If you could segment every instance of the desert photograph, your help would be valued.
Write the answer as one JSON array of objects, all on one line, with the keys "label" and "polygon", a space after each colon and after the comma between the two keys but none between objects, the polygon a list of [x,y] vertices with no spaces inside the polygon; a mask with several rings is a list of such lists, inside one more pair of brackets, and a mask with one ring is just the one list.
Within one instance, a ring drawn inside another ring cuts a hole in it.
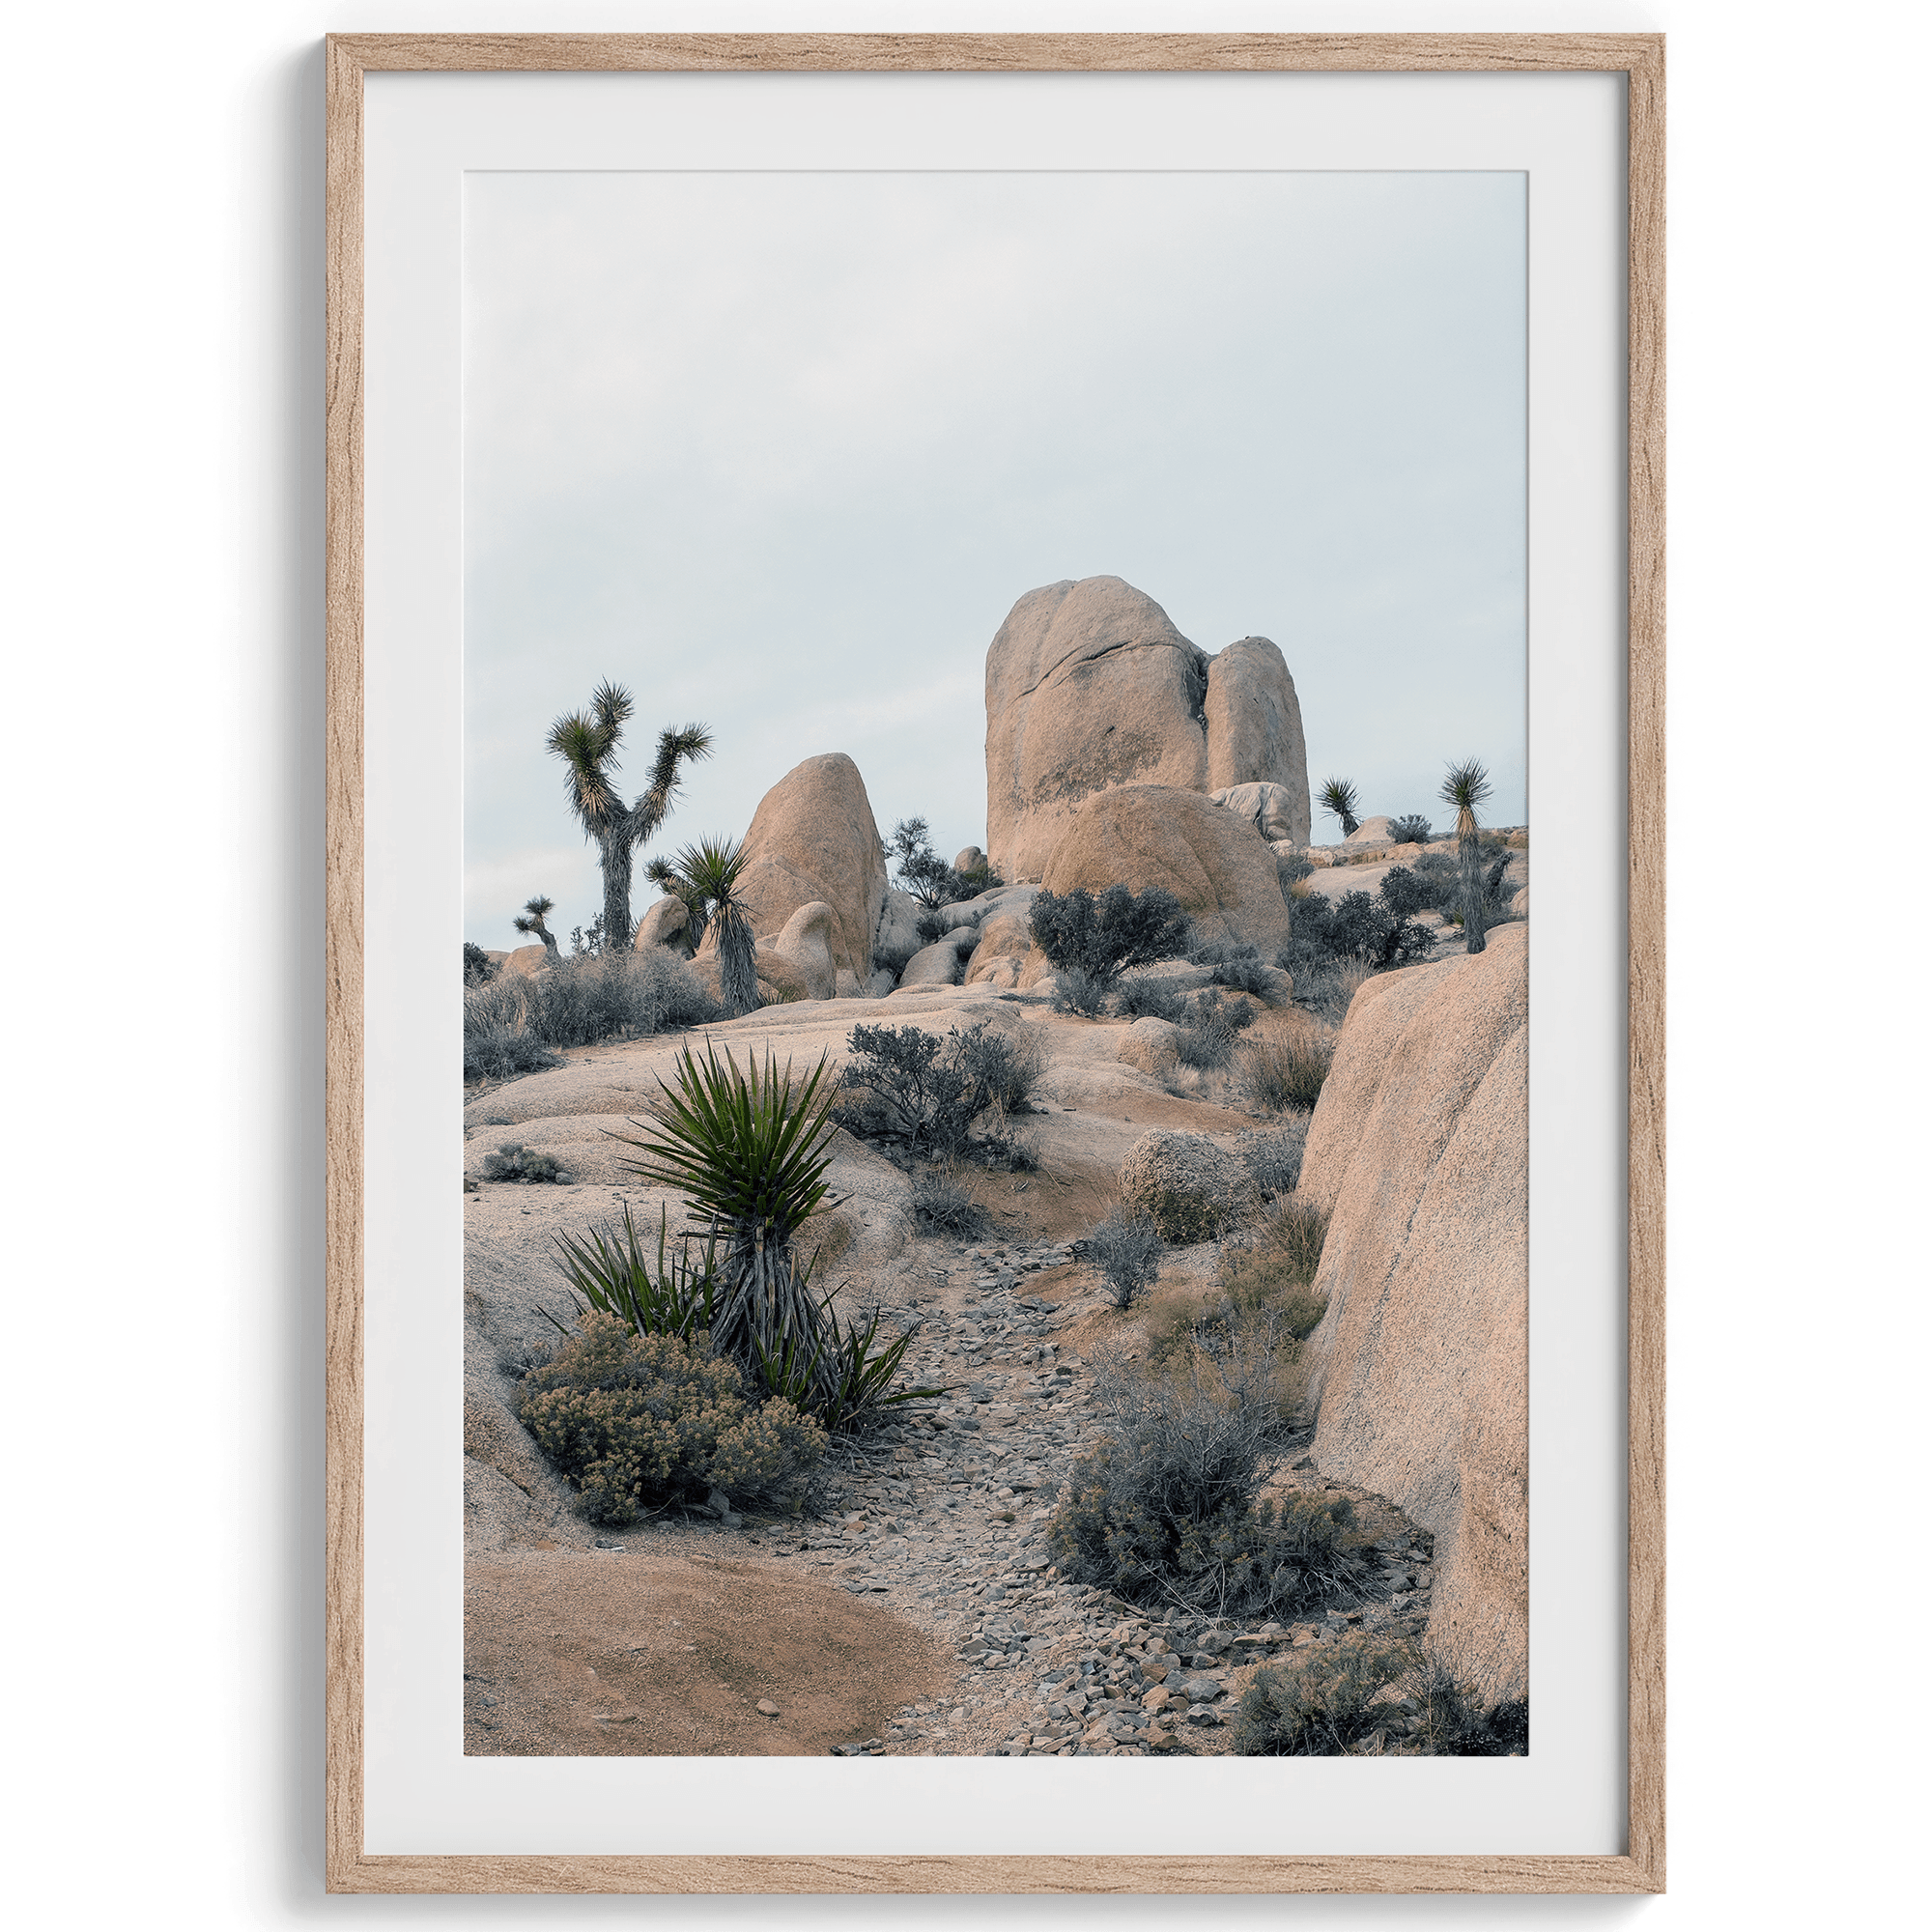
[{"label": "desert photograph", "polygon": [[471,1755],[1511,1756],[1529,1752],[1525,184],[1519,174],[505,175],[471,177],[465,209],[464,1749]]}]

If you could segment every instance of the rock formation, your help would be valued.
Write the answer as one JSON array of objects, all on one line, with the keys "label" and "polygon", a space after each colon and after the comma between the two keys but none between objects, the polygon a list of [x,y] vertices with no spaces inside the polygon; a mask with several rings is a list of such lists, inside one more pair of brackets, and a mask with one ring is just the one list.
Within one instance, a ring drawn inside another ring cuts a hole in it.
[{"label": "rock formation", "polygon": [[1282,818],[1287,829],[1278,835],[1305,843],[1309,840],[1311,818],[1303,728],[1293,681],[1280,649],[1266,638],[1246,638],[1227,646],[1210,660],[1205,706],[1208,757],[1207,788],[1211,792],[1260,781],[1287,792]]},{"label": "rock formation", "polygon": [[1156,1131],[1144,1135],[1130,1150],[1120,1171],[1121,1202],[1129,1212],[1150,1217],[1164,1240],[1175,1245],[1189,1245],[1214,1237],[1254,1206],[1254,1188],[1240,1160],[1205,1135]]},{"label": "rock formation", "polygon": [[1274,782],[1251,781],[1209,793],[1212,802],[1250,821],[1269,843],[1288,843],[1297,848],[1308,843],[1308,802],[1305,788],[1297,793],[1293,786]]},{"label": "rock formation", "polygon": [[642,952],[659,945],[668,946],[689,956],[691,950],[688,937],[688,911],[682,899],[667,895],[650,905],[638,922],[633,940],[633,951]]},{"label": "rock formation", "polygon": [[1045,585],[1018,599],[989,648],[986,663],[988,847],[993,865],[1009,881],[1037,880],[1071,817],[1085,799],[1111,786],[1145,781],[1202,792],[1252,781],[1280,783],[1299,798],[1286,817],[1305,840],[1308,823],[1305,751],[1293,681],[1278,649],[1264,639],[1247,639],[1212,659],[1179,632],[1158,604],[1117,577],[1098,577]]},{"label": "rock formation", "polygon": [[1330,1304],[1308,1346],[1320,1420],[1311,1453],[1322,1474],[1385,1494],[1434,1534],[1437,1578],[1429,1638],[1461,1677],[1499,1703],[1527,1695],[1527,928],[1506,925],[1489,933],[1487,952],[1371,979],[1353,1000],[1311,1125],[1298,1189],[1332,1215],[1315,1288]]},{"label": "rock formation", "polygon": [[824,937],[835,974],[842,968],[862,986],[872,975],[872,942],[885,909],[887,885],[884,852],[861,774],[849,755],[833,753],[808,758],[789,773],[762,798],[745,838],[747,859],[740,893],[756,937],[774,944],[797,911],[821,900],[831,913]]},{"label": "rock formation", "polygon": [[1060,895],[1081,887],[1096,894],[1117,882],[1139,892],[1157,885],[1172,893],[1193,919],[1202,939],[1254,944],[1270,963],[1290,938],[1290,916],[1273,851],[1249,821],[1217,806],[1200,791],[1147,784],[1118,786],[1089,798],[1074,815],[1045,868],[1044,888]]}]

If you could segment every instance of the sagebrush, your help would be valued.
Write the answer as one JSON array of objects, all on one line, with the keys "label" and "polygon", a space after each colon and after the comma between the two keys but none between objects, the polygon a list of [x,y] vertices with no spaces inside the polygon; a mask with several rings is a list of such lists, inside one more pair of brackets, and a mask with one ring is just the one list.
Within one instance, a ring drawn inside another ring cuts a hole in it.
[{"label": "sagebrush", "polygon": [[782,1398],[753,1407],[738,1367],[695,1341],[668,1334],[637,1334],[618,1317],[593,1310],[583,1315],[579,1333],[525,1375],[517,1412],[546,1454],[579,1492],[583,1513],[593,1521],[621,1525],[673,1502],[701,1500],[715,1488],[732,1496],[799,1501],[807,1473],[822,1459],[825,1431]]},{"label": "sagebrush", "polygon": [[988,1123],[988,1141],[1008,1145],[999,1130],[1008,1118],[1023,1111],[1044,1065],[1043,1049],[1031,1034],[980,1021],[963,1030],[955,1027],[942,1037],[917,1026],[855,1025],[847,1038],[853,1056],[840,1074],[839,1123],[860,1136],[900,1138],[916,1151],[937,1159],[953,1158],[968,1150],[976,1122]]},{"label": "sagebrush", "polygon": [[1093,1260],[1103,1278],[1115,1306],[1125,1311],[1154,1284],[1165,1243],[1151,1218],[1134,1215],[1117,1205],[1093,1232],[1088,1240]]},{"label": "sagebrush", "polygon": [[1042,889],[1032,903],[1031,927],[1034,940],[1057,971],[1075,968],[1110,989],[1127,968],[1176,956],[1187,950],[1192,924],[1172,893],[1152,886],[1136,895],[1124,885],[1114,885],[1096,896],[1079,887],[1062,896]]}]

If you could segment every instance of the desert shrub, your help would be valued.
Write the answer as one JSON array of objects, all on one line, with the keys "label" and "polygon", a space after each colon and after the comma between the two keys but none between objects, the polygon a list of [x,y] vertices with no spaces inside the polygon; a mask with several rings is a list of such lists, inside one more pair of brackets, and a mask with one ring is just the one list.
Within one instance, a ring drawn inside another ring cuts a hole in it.
[{"label": "desert shrub", "polygon": [[[898,866],[896,884],[929,909],[974,897],[1004,883],[989,865],[963,873],[948,864],[930,847],[928,823],[923,818],[910,818],[895,823],[888,847]],[[936,933],[924,943],[933,943],[940,934]]]},{"label": "desert shrub", "polygon": [[985,1230],[987,1218],[983,1209],[952,1176],[942,1171],[924,1170],[915,1174],[912,1184],[912,1202],[917,1221],[922,1233],[972,1239]]},{"label": "desert shrub", "polygon": [[1208,961],[1213,984],[1265,998],[1275,984],[1273,973],[1267,964],[1261,959],[1258,949],[1250,944],[1221,949],[1221,956]]},{"label": "desert shrub", "polygon": [[1209,1069],[1228,1065],[1238,1035],[1253,1023],[1256,1010],[1241,1000],[1223,1001],[1217,993],[1207,991],[1197,995],[1186,1018],[1179,1027],[1176,1045],[1182,1064],[1197,1068]]},{"label": "desert shrub", "polygon": [[[1434,935],[1393,905],[1386,892],[1386,880],[1376,895],[1352,891],[1335,902],[1315,892],[1295,900],[1292,916],[1294,938],[1315,949],[1316,955],[1357,955],[1378,971],[1404,965],[1433,950]],[[1401,898],[1408,889],[1399,885],[1396,895]]]},{"label": "desert shrub", "polygon": [[1358,1754],[1377,1732],[1385,1737],[1404,1716],[1394,1702],[1370,1703],[1384,1688],[1414,1673],[1421,1660],[1412,1644],[1352,1633],[1259,1670],[1242,1697],[1233,1742],[1238,1754],[1305,1756]]},{"label": "desert shrub", "polygon": [[1304,854],[1277,849],[1275,855],[1277,877],[1285,896],[1290,895],[1293,887],[1311,876],[1315,868],[1311,860]]},{"label": "desert shrub", "polygon": [[1106,1283],[1115,1306],[1125,1311],[1144,1295],[1155,1280],[1164,1244],[1154,1223],[1149,1218],[1131,1215],[1118,1206],[1094,1228],[1089,1239],[1092,1258]]},{"label": "desert shrub", "polygon": [[1128,979],[1122,983],[1116,996],[1116,1012],[1132,1020],[1151,1016],[1178,1025],[1186,1019],[1191,1009],[1188,998],[1167,980]]},{"label": "desert shrub", "polygon": [[464,1024],[464,1081],[486,1079],[503,1080],[562,1065],[560,1056],[529,1030],[528,1017],[527,980],[497,980],[466,993]]},{"label": "desert shrub", "polygon": [[1326,1492],[1296,1492],[1278,1502],[1257,1500],[1261,1487],[1287,1443],[1289,1427],[1273,1390],[1279,1350],[1248,1337],[1249,1347],[1217,1356],[1198,1348],[1183,1371],[1157,1378],[1109,1378],[1104,1390],[1113,1412],[1103,1436],[1076,1465],[1049,1525],[1049,1545],[1070,1577],[1144,1605],[1175,1605],[1216,1616],[1249,1616],[1295,1609],[1361,1589],[1371,1570],[1360,1551],[1370,1539],[1355,1527],[1349,1502]]},{"label": "desert shrub", "polygon": [[1332,1042],[1296,1034],[1275,1034],[1241,1042],[1236,1061],[1236,1080],[1242,1093],[1257,1105],[1273,1112],[1314,1108],[1332,1062]]},{"label": "desert shrub", "polygon": [[1089,1017],[1100,1017],[1106,1009],[1111,994],[1111,983],[1077,965],[1065,967],[1058,972],[1050,1002],[1056,1011]]},{"label": "desert shrub", "polygon": [[1032,937],[1057,971],[1077,968],[1111,990],[1125,969],[1175,956],[1186,950],[1191,930],[1189,920],[1173,895],[1155,886],[1136,895],[1123,885],[1114,885],[1096,897],[1080,888],[1061,896],[1042,890],[1034,900],[1031,918]]},{"label": "desert shrub", "polygon": [[1517,1702],[1486,1712],[1479,1694],[1459,1684],[1439,1660],[1425,1660],[1413,1644],[1353,1632],[1259,1670],[1242,1697],[1234,1736],[1234,1750],[1245,1755],[1502,1755],[1527,1753],[1527,1706]]},{"label": "desert shrub", "polygon": [[577,1323],[568,1323],[547,1311],[540,1312],[566,1336],[592,1312],[622,1321],[634,1333],[670,1335],[689,1340],[713,1328],[718,1283],[716,1239],[700,1248],[690,1238],[669,1242],[666,1211],[661,1209],[655,1264],[625,1205],[621,1227],[592,1228],[584,1236],[555,1236],[556,1264],[569,1286]]},{"label": "desert shrub", "polygon": [[498,976],[500,969],[483,949],[467,940],[464,944],[464,984],[467,989],[486,984]]},{"label": "desert shrub", "polygon": [[922,946],[929,946],[937,943],[952,929],[951,924],[939,912],[923,912],[915,922],[916,933]]},{"label": "desert shrub", "polygon": [[1427,816],[1419,814],[1405,814],[1391,818],[1389,836],[1390,843],[1426,842],[1431,838],[1431,822]]},{"label": "desert shrub", "polygon": [[1309,1121],[1304,1115],[1266,1131],[1247,1131],[1237,1137],[1235,1149],[1261,1197],[1271,1198],[1291,1193],[1297,1183],[1308,1131]]},{"label": "desert shrub", "polygon": [[552,1047],[594,1045],[606,1039],[647,1037],[718,1019],[721,1010],[687,965],[667,949],[656,946],[643,952],[620,951],[574,953],[550,969],[526,980],[528,1029],[537,1039]]},{"label": "desert shrub", "polygon": [[1393,867],[1385,877],[1379,891],[1383,901],[1398,918],[1407,918],[1434,905],[1435,895],[1430,885],[1407,867]]},{"label": "desert shrub", "polygon": [[1278,964],[1293,975],[1294,1003],[1339,1028],[1356,992],[1374,975],[1367,963],[1354,956],[1314,955],[1311,950],[1301,950],[1301,942],[1293,942],[1278,955]]},{"label": "desert shrub", "polygon": [[484,1179],[497,1182],[554,1183],[565,1178],[561,1164],[550,1153],[531,1150],[520,1143],[511,1143],[485,1155]]},{"label": "desert shrub", "polygon": [[624,1164],[647,1183],[683,1193],[696,1221],[709,1226],[705,1268],[713,1278],[707,1326],[712,1349],[735,1360],[757,1384],[833,1431],[861,1426],[895,1405],[943,1391],[894,1385],[912,1335],[880,1344],[876,1316],[865,1329],[845,1325],[810,1285],[810,1264],[794,1251],[798,1232],[826,1200],[833,1130],[829,1118],[833,1094],[824,1059],[802,1078],[778,1069],[772,1054],[741,1070],[727,1048],[722,1061],[709,1044],[701,1061],[688,1046],[678,1057],[675,1087],[663,1085],[663,1100],[647,1138],[615,1137],[642,1153]]},{"label": "desert shrub", "polygon": [[1244,1306],[1262,1306],[1290,1288],[1309,1285],[1317,1276],[1329,1218],[1312,1203],[1293,1193],[1282,1197],[1252,1228],[1245,1246],[1223,1260],[1222,1286]]},{"label": "desert shrub", "polygon": [[826,1432],[783,1399],[753,1407],[737,1365],[675,1334],[637,1334],[618,1317],[593,1310],[583,1316],[579,1333],[524,1377],[518,1413],[546,1454],[578,1491],[582,1511],[593,1521],[622,1524],[669,1502],[702,1499],[713,1488],[740,1496],[796,1493],[825,1449]]},{"label": "desert shrub", "polygon": [[943,1038],[917,1026],[855,1025],[847,1039],[854,1056],[839,1077],[847,1098],[838,1119],[852,1132],[878,1137],[897,1137],[937,1157],[951,1157],[967,1148],[973,1123],[990,1110],[999,1122],[1022,1109],[1045,1064],[1040,1046],[1031,1036],[1014,1036],[981,1020],[963,1032],[954,1027]]}]

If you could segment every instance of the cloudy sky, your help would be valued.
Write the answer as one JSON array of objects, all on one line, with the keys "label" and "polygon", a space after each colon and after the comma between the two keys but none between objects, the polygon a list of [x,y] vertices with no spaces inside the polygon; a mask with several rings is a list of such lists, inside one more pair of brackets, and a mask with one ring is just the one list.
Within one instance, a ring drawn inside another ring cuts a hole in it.
[{"label": "cloudy sky", "polygon": [[659,727],[698,720],[716,734],[655,849],[746,829],[762,793],[805,756],[842,750],[861,767],[879,827],[923,814],[944,856],[985,838],[983,653],[1014,600],[1042,582],[1113,573],[1143,589],[1205,650],[1258,634],[1281,645],[1299,691],[1312,780],[1353,778],[1367,812],[1431,811],[1445,761],[1478,754],[1496,778],[1493,823],[1524,818],[1525,186],[1520,174],[479,174],[468,183],[466,356],[466,937],[491,948],[518,943],[509,919],[533,892],[555,898],[562,932],[599,910],[602,888],[543,741],[550,722],[611,676],[637,696],[625,774],[640,789]]}]

